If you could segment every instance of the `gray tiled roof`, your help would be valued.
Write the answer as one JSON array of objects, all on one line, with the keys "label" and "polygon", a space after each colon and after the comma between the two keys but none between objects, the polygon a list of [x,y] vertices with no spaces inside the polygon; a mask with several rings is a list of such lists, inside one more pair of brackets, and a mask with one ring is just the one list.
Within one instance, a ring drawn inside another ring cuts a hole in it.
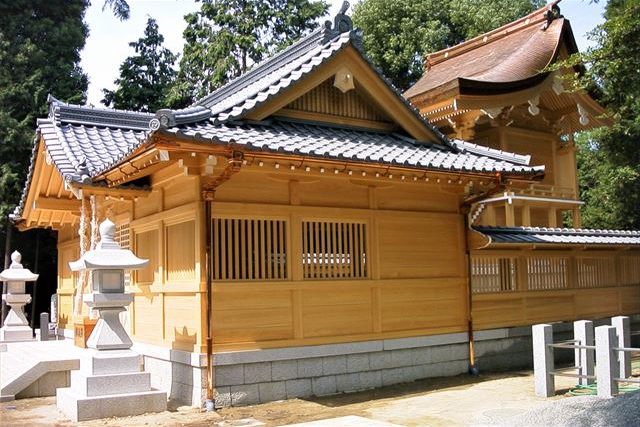
[{"label": "gray tiled roof", "polygon": [[532,244],[553,244],[576,245],[590,244],[613,245],[640,245],[640,231],[603,230],[585,229],[551,228],[527,227],[486,227],[476,226],[474,229],[490,237],[493,243]]},{"label": "gray tiled roof", "polygon": [[523,164],[491,157],[491,152],[480,155],[469,152],[458,152],[450,148],[435,144],[419,142],[408,137],[394,133],[374,131],[278,119],[273,119],[262,122],[231,122],[220,124],[208,122],[168,129],[161,131],[174,135],[219,144],[233,144],[252,150],[308,156],[325,159],[359,161],[365,163],[405,166],[428,169],[467,172],[490,173],[499,171],[514,174],[530,174],[544,171],[544,166],[529,167]]}]

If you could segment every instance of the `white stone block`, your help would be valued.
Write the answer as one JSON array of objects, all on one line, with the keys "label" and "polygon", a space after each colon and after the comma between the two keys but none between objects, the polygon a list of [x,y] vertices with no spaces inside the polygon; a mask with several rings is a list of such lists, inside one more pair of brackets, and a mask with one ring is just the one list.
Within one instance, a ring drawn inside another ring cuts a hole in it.
[{"label": "white stone block", "polygon": [[74,422],[91,420],[117,416],[120,417],[138,415],[153,412],[160,412],[165,411],[167,406],[166,393],[154,390],[140,393],[85,397],[78,395],[69,388],[61,388],[57,390],[56,401],[58,409],[64,413]]},{"label": "white stone block", "polygon": [[[578,372],[582,375],[594,376],[595,360],[595,351],[587,349],[575,349],[575,366],[579,368]],[[578,345],[590,346],[594,346],[594,331],[593,322],[588,320],[582,320],[574,322],[574,340],[578,341]],[[592,378],[578,378],[578,384],[583,385],[593,384],[596,381]]]},{"label": "white stone block", "polygon": [[71,371],[71,387],[73,391],[82,396],[98,396],[127,393],[131,393],[146,392],[151,390],[150,375],[148,372],[143,372],[120,374],[94,375],[87,375],[79,371]]},{"label": "white stone block", "polygon": [[125,373],[135,373],[140,371],[141,365],[141,356],[133,351],[127,350],[112,350],[110,351],[91,351],[81,357],[81,366],[80,370],[84,373],[88,375],[120,374]]},{"label": "white stone block", "polygon": [[596,342],[597,396],[604,398],[610,398],[618,393],[618,385],[617,380],[619,367],[616,355],[613,349],[615,343],[617,342],[616,331],[614,326],[600,326],[595,329]]},{"label": "white stone block", "polygon": [[534,366],[534,371],[535,391],[537,396],[544,397],[552,397],[555,393],[555,381],[554,377],[551,373],[554,369],[554,360],[553,349],[547,345],[553,343],[553,333],[552,326],[547,324],[541,324],[532,326],[533,338]]},{"label": "white stone block", "polygon": [[[631,347],[630,322],[630,318],[627,316],[616,316],[611,319],[611,325],[616,328],[617,342],[617,347],[624,347],[628,348]],[[617,356],[619,367],[619,373],[621,378],[627,378],[631,376],[631,352],[618,351]]]}]

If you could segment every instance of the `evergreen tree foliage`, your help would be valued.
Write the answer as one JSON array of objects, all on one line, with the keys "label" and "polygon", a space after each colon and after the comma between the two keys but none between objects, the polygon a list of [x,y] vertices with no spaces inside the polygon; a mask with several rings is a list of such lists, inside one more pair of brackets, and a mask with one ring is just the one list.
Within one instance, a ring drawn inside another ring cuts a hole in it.
[{"label": "evergreen tree foliage", "polygon": [[[48,0],[12,0],[0,2],[0,251],[4,253],[7,228],[7,216],[19,202],[29,165],[33,144],[37,118],[47,116],[47,95],[51,94],[65,102],[84,103],[88,81],[80,66],[80,52],[84,45],[89,30],[83,21],[85,11],[89,4],[88,0],[65,0],[64,5]],[[39,273],[36,314],[48,309],[49,297],[56,287],[56,242],[50,230],[39,230],[14,233],[8,251],[19,250],[23,255],[23,265]],[[39,247],[40,257],[35,256],[35,247]],[[36,257],[40,261],[35,265]]]},{"label": "evergreen tree foliage", "polygon": [[24,184],[33,144],[36,119],[47,115],[47,95],[51,94],[64,101],[79,103],[84,103],[88,82],[87,77],[80,68],[80,52],[84,45],[89,30],[82,20],[89,1],[83,0],[68,0],[63,8],[55,2],[44,0],[13,0],[0,3],[0,224],[4,229],[6,216],[17,205]]},{"label": "evergreen tree foliage", "polygon": [[104,96],[103,103],[107,106],[120,109],[154,112],[166,106],[165,97],[166,91],[176,75],[173,66],[178,57],[163,45],[164,37],[159,33],[156,19],[148,18],[143,38],[129,44],[135,51],[136,55],[128,57],[120,66],[120,77],[114,81],[117,87],[114,91],[103,89]]},{"label": "evergreen tree foliage", "polygon": [[188,25],[184,32],[185,44],[177,80],[170,90],[170,104],[174,107],[183,107],[213,91],[274,52],[290,44],[308,31],[318,26],[318,18],[327,12],[328,6],[324,0],[203,0],[200,11],[189,14],[185,17]]},{"label": "evergreen tree foliage", "polygon": [[585,226],[597,228],[631,228],[640,229],[640,33],[640,0],[609,0],[605,10],[605,21],[589,34],[596,45],[582,54],[575,55],[561,65],[586,64],[581,74],[574,76],[573,82],[576,88],[585,90],[596,89],[601,95],[599,100],[607,109],[614,122],[613,127],[598,129],[583,135],[578,156],[578,165],[582,199],[587,203],[584,208],[583,221]]},{"label": "evergreen tree foliage", "polygon": [[110,8],[115,16],[122,21],[129,19],[130,15],[130,8],[126,0],[105,0],[102,9]]},{"label": "evergreen tree foliage", "polygon": [[545,4],[545,0],[430,0],[363,0],[354,6],[353,20],[355,25],[364,30],[364,44],[368,54],[398,89],[406,90],[420,78],[424,71],[424,61],[427,54],[458,44],[466,40],[510,22],[535,10]]}]

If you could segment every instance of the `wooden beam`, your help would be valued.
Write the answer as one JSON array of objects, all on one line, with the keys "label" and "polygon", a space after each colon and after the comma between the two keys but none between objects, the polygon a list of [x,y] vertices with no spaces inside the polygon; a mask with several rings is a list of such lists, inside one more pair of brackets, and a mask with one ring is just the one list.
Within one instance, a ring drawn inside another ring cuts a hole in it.
[{"label": "wooden beam", "polygon": [[50,197],[49,198],[43,197],[38,197],[34,202],[34,208],[36,209],[52,211],[76,211],[80,209],[81,205],[80,200],[72,199],[61,199]]}]

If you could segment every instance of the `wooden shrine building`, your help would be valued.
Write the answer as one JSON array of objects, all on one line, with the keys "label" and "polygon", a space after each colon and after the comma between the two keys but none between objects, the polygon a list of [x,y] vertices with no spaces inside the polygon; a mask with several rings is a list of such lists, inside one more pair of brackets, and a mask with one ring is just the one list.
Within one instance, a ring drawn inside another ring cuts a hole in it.
[{"label": "wooden shrine building", "polygon": [[168,390],[172,399],[198,404],[211,393],[219,406],[358,390],[428,377],[463,373],[470,367],[469,341],[475,328],[475,361],[479,369],[530,364],[527,331],[504,333],[505,329],[537,323],[640,313],[640,232],[559,229],[567,218],[580,225],[573,132],[609,123],[589,93],[568,93],[555,73],[540,70],[576,50],[570,27],[554,5],[463,44],[429,56],[424,77],[403,96],[376,69],[363,52],[361,34],[344,14],[184,110],[161,110],[153,114],[65,104],[51,97],[49,116],[39,120],[31,166],[23,197],[12,218],[20,229],[47,227],[58,231],[58,291],[60,332],[71,338],[74,322],[84,322],[89,313],[77,297],[85,284],[67,265],[95,242],[93,225],[107,216],[117,224],[119,244],[151,262],[149,267],[128,277],[128,290],[136,296],[124,320],[158,387]]}]

